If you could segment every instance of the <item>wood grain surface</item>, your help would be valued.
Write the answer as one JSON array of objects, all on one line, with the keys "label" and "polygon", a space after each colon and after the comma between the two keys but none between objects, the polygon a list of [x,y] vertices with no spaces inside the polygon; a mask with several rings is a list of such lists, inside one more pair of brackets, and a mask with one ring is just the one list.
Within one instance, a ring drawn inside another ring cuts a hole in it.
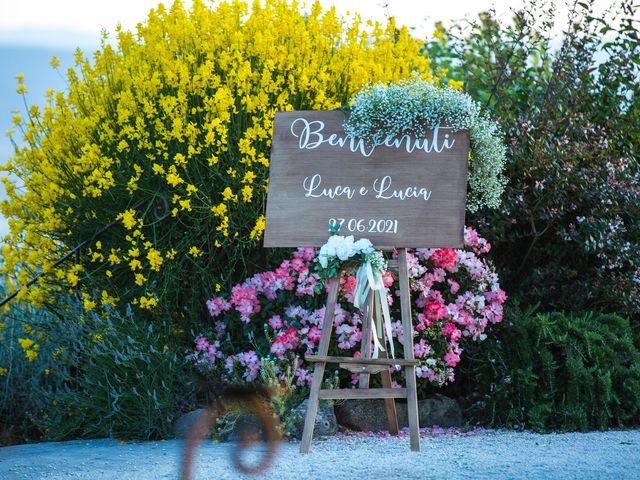
[{"label": "wood grain surface", "polygon": [[463,241],[469,144],[469,131],[454,132],[444,127],[430,130],[426,137],[426,147],[421,138],[416,148],[415,138],[388,139],[387,145],[370,146],[347,137],[343,128],[344,115],[338,111],[296,111],[276,113],[270,167],[270,176],[266,214],[265,247],[319,246],[327,242],[330,219],[343,224],[339,234],[369,239],[377,247],[462,247]]}]

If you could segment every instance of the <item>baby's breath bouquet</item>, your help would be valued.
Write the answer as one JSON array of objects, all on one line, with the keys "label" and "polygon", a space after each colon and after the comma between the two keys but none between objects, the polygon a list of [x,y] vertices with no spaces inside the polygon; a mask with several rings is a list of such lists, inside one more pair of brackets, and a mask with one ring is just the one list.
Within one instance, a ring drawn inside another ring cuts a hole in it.
[{"label": "baby's breath bouquet", "polygon": [[498,124],[482,111],[480,104],[472,99],[469,95],[450,86],[439,87],[425,80],[415,78],[410,80],[387,84],[383,83],[372,84],[362,90],[353,98],[346,109],[347,115],[344,127],[346,132],[355,137],[360,137],[374,144],[384,140],[388,136],[412,135],[419,138],[425,137],[427,130],[437,125],[447,126],[455,131],[469,129],[471,139],[471,147],[469,167],[469,191],[467,201],[467,209],[472,213],[482,207],[497,208],[506,183],[503,173],[505,161],[506,150]]}]

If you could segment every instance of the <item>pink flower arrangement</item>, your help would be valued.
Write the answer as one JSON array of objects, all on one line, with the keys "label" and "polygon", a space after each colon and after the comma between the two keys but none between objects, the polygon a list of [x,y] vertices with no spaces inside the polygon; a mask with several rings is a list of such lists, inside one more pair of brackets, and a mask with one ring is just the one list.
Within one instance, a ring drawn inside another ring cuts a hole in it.
[{"label": "pink flower arrangement", "polygon": [[[189,356],[198,370],[226,381],[252,381],[257,378],[262,358],[270,357],[278,374],[283,378],[288,367],[295,372],[296,385],[300,387],[310,385],[312,366],[303,361],[305,353],[315,353],[321,335],[326,293],[312,267],[316,252],[313,248],[301,248],[272,271],[259,273],[232,288],[228,298],[218,296],[207,301],[207,308],[213,319],[211,330],[195,339],[194,351]],[[497,275],[482,257],[492,247],[468,226],[465,231],[465,249],[418,249],[409,254],[408,263],[415,324],[413,344],[415,356],[421,362],[415,373],[419,379],[435,385],[443,385],[455,380],[454,373],[466,342],[479,342],[485,339],[488,326],[502,321],[505,293],[500,287]],[[333,354],[344,356],[358,355],[362,338],[360,313],[351,304],[355,281],[354,272],[340,278],[340,301],[336,308]],[[389,298],[393,320],[393,336],[400,354],[404,342],[393,275],[387,271],[382,278],[389,289]],[[357,377],[346,374],[342,377],[345,384],[357,384]],[[393,373],[399,381],[401,372]]]}]

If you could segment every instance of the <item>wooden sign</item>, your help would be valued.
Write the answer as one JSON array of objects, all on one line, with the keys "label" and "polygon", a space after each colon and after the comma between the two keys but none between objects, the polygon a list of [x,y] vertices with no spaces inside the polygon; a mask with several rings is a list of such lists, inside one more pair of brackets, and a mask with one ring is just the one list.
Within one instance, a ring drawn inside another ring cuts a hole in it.
[{"label": "wooden sign", "polygon": [[465,212],[468,155],[470,143],[468,131],[454,131],[439,125],[428,131],[426,138],[403,137],[387,137],[375,145],[347,135],[343,130],[344,114],[338,111],[294,111],[276,113],[272,145],[264,247],[320,246],[328,240],[330,224],[341,224],[340,234],[369,239],[376,247],[462,247]]}]

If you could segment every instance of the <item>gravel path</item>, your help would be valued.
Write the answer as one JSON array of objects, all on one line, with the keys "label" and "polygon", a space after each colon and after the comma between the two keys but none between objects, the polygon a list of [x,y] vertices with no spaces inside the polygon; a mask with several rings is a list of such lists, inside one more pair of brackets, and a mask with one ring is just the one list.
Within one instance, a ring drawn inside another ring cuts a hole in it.
[{"label": "gravel path", "polygon": [[[228,457],[233,445],[207,442],[198,449],[197,478],[230,479],[246,478],[309,479],[319,478],[340,479],[500,479],[504,478],[549,479],[640,479],[640,430],[540,435],[532,433],[481,430],[467,433],[430,433],[421,437],[421,453],[409,452],[407,438],[352,437],[327,439],[315,443],[309,455],[299,456],[297,443],[282,444],[275,462],[265,474],[257,477],[242,477],[234,469]],[[0,448],[0,480],[23,479],[116,479],[120,480],[173,479],[178,477],[178,465],[182,448],[182,441],[124,443],[108,440],[93,440],[25,445]]]}]

